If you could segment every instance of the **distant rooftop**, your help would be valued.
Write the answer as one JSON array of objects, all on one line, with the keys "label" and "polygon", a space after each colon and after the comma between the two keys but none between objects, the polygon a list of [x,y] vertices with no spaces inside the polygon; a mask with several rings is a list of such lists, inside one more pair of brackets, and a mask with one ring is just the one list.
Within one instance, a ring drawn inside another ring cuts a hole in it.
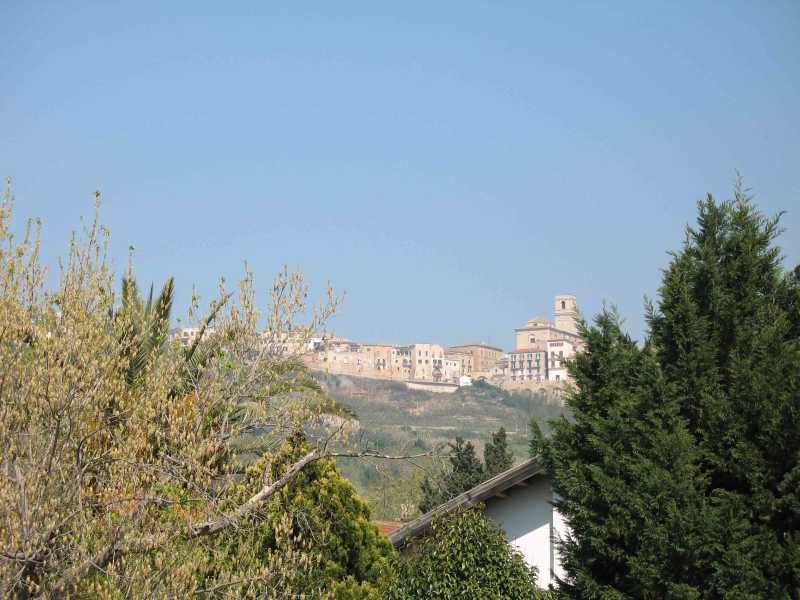
[{"label": "distant rooftop", "polygon": [[548,327],[553,328],[553,324],[546,318],[541,316],[537,316],[536,318],[527,321],[520,327],[515,330],[518,331],[533,328]]},{"label": "distant rooftop", "polygon": [[476,343],[470,343],[451,346],[450,345],[450,349],[455,349],[473,347],[480,347],[497,351],[503,352],[502,348],[495,347],[482,342],[478,342]]}]

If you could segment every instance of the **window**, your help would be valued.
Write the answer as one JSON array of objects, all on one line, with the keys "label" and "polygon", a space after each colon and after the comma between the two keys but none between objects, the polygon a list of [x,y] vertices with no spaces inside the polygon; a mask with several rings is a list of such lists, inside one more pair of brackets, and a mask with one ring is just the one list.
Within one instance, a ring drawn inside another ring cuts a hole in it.
[{"label": "window", "polygon": [[562,310],[566,308],[566,304],[565,301],[562,300],[561,302],[561,306]]}]

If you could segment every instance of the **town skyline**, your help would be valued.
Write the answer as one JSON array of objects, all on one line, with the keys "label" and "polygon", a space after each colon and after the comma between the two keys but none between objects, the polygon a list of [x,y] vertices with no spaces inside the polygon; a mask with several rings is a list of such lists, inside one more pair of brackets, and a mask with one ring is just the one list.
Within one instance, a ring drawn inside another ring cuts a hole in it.
[{"label": "town skyline", "polygon": [[[409,387],[442,393],[453,393],[459,388],[481,381],[509,390],[526,389],[536,391],[560,389],[572,379],[567,365],[583,347],[584,343],[579,326],[580,313],[577,298],[570,294],[559,294],[552,299],[552,319],[539,315],[527,320],[514,330],[515,341],[513,349],[508,351],[482,342],[453,345],[428,340],[405,344],[395,342],[375,343],[343,337],[326,330],[311,330],[303,328],[275,339],[273,330],[266,329],[259,334],[260,341],[255,344],[262,352],[298,357],[312,372],[404,382]],[[198,325],[172,328],[168,331],[169,339],[185,348],[193,347],[204,334],[216,335],[215,327],[204,328]]]}]

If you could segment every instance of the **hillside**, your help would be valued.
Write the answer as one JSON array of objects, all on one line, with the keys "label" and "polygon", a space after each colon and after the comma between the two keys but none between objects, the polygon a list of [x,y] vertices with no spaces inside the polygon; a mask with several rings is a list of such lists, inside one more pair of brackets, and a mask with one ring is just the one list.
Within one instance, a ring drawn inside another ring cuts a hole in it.
[{"label": "hillside", "polygon": [[[526,392],[508,392],[484,382],[462,388],[450,395],[407,389],[403,383],[320,373],[314,373],[328,394],[338,402],[350,408],[358,417],[365,442],[387,452],[404,452],[411,453],[435,449],[458,436],[473,441],[480,454],[492,431],[505,427],[510,445],[518,462],[527,457],[528,425],[531,416],[546,428],[546,421],[563,414],[565,410],[555,397]],[[432,459],[413,465],[406,462],[393,463],[345,460],[340,461],[341,470],[370,504],[377,519],[394,519],[411,516],[416,509],[418,485],[426,470],[440,468],[439,461]]]}]

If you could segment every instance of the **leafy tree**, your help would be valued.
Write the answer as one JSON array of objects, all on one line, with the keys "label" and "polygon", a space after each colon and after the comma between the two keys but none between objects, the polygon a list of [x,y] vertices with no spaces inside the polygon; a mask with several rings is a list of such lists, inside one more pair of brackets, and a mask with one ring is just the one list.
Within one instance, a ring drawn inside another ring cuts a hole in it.
[{"label": "leafy tree", "polygon": [[[376,584],[381,576],[385,577],[395,550],[371,521],[368,507],[357,495],[351,484],[340,476],[333,460],[320,460],[308,466],[289,484],[241,522],[239,528],[224,532],[214,544],[207,546],[207,556],[203,563],[209,569],[201,574],[206,588],[224,585],[227,596],[248,597],[278,596],[281,589],[289,596],[352,598],[377,598]],[[302,433],[294,432],[275,456],[264,456],[247,470],[244,480],[231,495],[230,502],[234,506],[246,500],[248,492],[264,475],[264,468],[268,469],[272,479],[278,479],[284,471],[311,449]],[[298,572],[280,580],[273,576],[275,562],[292,556]]]},{"label": "leafy tree", "polygon": [[421,488],[423,496],[419,506],[420,511],[425,513],[442,503],[473,487],[484,480],[484,468],[476,454],[473,444],[469,441],[465,442],[463,438],[457,437],[454,443],[449,443],[450,453],[448,458],[450,465],[449,469],[439,481],[433,480],[427,477],[423,480]]},{"label": "leafy tree", "polygon": [[513,464],[513,452],[507,447],[507,438],[505,429],[502,427],[496,432],[492,433],[492,441],[486,444],[484,451],[485,477],[490,478],[509,469]]},{"label": "leafy tree", "polygon": [[478,508],[433,521],[431,533],[416,544],[408,558],[397,562],[395,576],[388,579],[383,597],[389,600],[443,600],[520,599],[537,597],[538,592],[535,582],[535,571],[526,565],[521,555],[508,544],[501,529]]},{"label": "leafy tree", "polygon": [[[215,318],[215,344],[203,344],[190,355],[177,345],[163,344],[171,285],[154,301],[142,302],[129,281],[122,308],[114,291],[115,276],[105,252],[109,237],[96,215],[72,241],[53,288],[46,287],[45,267],[40,264],[38,229],[31,223],[21,240],[11,232],[12,199],[9,191],[0,203],[0,459],[0,597],[188,597],[195,594],[222,596],[231,588],[246,595],[267,585],[289,597],[311,585],[342,597],[369,597],[388,548],[368,524],[366,511],[327,461],[336,455],[374,456],[349,439],[341,419],[328,416],[337,407],[322,395],[298,359],[284,348],[303,347],[313,332],[323,329],[338,300],[333,296],[316,310],[307,310],[308,287],[300,273],[281,272],[275,280],[263,314],[258,306],[252,273],[246,272],[233,297],[221,282],[220,297],[201,324]],[[245,477],[233,478],[227,468],[245,436],[260,433],[264,445]],[[295,453],[277,452],[288,431],[309,431],[308,446]],[[256,514],[272,525],[271,531],[239,525],[259,523]],[[233,557],[257,569],[238,572]]]},{"label": "leafy tree", "polygon": [[614,313],[601,312],[593,327],[583,327],[587,350],[574,359],[575,392],[568,402],[576,421],[559,420],[549,441],[539,436],[531,450],[542,453],[561,499],[557,504],[573,531],[563,548],[569,579],[560,587],[565,596],[587,598],[667,597],[690,598],[755,597],[794,598],[800,589],[800,403],[799,272],[784,273],[775,239],[779,233],[778,219],[761,215],[739,183],[732,201],[717,203],[710,197],[699,205],[698,227],[688,229],[684,245],[665,271],[657,305],[649,309],[650,338],[642,349],[625,336]]}]

